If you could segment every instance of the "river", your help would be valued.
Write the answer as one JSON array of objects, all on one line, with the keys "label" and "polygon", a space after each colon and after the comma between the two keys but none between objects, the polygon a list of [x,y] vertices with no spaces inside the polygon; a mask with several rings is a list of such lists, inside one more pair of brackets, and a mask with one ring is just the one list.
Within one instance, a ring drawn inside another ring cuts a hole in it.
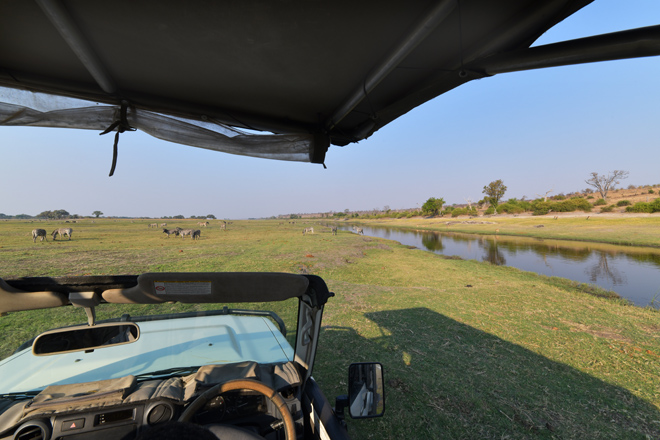
[{"label": "river", "polygon": [[[622,246],[585,242],[539,239],[523,237],[480,235],[446,232],[414,231],[384,227],[361,226],[365,235],[394,240],[402,244],[444,255],[489,262],[493,264],[509,266],[545,275],[566,278],[582,283],[592,284],[614,292],[639,306],[649,306],[660,308],[660,249],[628,246]],[[352,231],[352,226],[340,225],[340,229]]]}]

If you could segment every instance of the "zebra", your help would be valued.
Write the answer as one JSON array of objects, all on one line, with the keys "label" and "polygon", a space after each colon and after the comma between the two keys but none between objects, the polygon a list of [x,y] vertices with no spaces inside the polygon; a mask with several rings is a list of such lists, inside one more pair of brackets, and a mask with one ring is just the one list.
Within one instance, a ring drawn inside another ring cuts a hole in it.
[{"label": "zebra", "polygon": [[36,242],[36,238],[40,238],[40,241],[43,241],[45,238],[47,242],[47,239],[46,234],[47,236],[46,230],[42,229],[33,229],[32,232],[33,242]]},{"label": "zebra", "polygon": [[170,235],[173,234],[178,236],[179,234],[180,228],[170,229],[163,228],[163,233],[167,234],[167,238],[169,238]]},{"label": "zebra", "polygon": [[302,233],[303,233],[304,236],[307,233],[311,233],[313,234],[314,232],[313,227],[307,227],[309,228],[305,228]]},{"label": "zebra", "polygon": [[191,238],[194,240],[195,240],[199,239],[201,235],[201,231],[199,230],[193,230]]},{"label": "zebra", "polygon": [[331,234],[333,235],[337,235],[337,233],[338,227],[336,226],[332,226],[331,229]]},{"label": "zebra", "polygon": [[67,237],[68,235],[68,239],[71,240],[72,230],[72,228],[58,228],[52,232],[52,235],[54,242],[58,233],[61,239],[62,238],[66,235]]},{"label": "zebra", "polygon": [[179,236],[181,236],[183,238],[187,235],[192,237],[193,229],[183,229],[179,231]]}]

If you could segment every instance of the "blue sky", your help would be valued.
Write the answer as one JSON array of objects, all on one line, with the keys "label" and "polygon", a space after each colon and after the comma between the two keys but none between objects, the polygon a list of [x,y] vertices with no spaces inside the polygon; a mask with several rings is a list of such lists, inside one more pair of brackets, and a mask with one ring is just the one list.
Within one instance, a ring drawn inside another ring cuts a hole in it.
[{"label": "blue sky", "polygon": [[[377,132],[368,140],[345,147],[331,147],[326,157],[327,170],[318,165],[240,157],[168,143],[140,133],[126,133],[121,136],[117,169],[113,177],[108,177],[112,156],[112,134],[101,137],[94,131],[8,127],[0,127],[0,150],[3,164],[0,176],[0,213],[35,215],[44,210],[65,209],[73,214],[88,215],[98,209],[108,216],[214,215],[219,218],[267,217],[279,214],[391,208],[416,208],[430,197],[443,197],[449,204],[482,199],[482,187],[499,178],[508,188],[505,198],[535,197],[554,188],[554,195],[583,189],[591,171],[603,173],[616,169],[628,170],[631,176],[622,184],[660,184],[658,161],[660,157],[660,57],[654,57],[504,74],[472,82],[424,104]],[[535,44],[543,44],[602,33],[660,24],[660,2],[656,0],[597,0],[547,33]]]}]

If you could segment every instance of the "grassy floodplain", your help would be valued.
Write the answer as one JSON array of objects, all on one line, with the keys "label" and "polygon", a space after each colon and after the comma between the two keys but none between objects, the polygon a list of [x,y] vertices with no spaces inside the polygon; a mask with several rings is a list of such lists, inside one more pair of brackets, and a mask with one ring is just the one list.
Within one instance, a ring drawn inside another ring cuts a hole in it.
[{"label": "grassy floodplain", "polygon": [[[650,309],[634,307],[585,293],[573,282],[480,262],[449,259],[427,252],[408,248],[391,241],[360,236],[343,230],[335,237],[321,224],[297,220],[295,225],[279,221],[236,221],[224,232],[213,221],[197,242],[166,236],[160,230],[148,229],[149,220],[86,220],[70,226],[74,229],[72,241],[31,242],[30,231],[37,226],[51,231],[62,223],[0,222],[0,277],[125,274],[159,271],[274,271],[317,274],[324,278],[335,295],[326,306],[314,376],[330,400],[346,391],[347,368],[351,362],[379,360],[385,367],[386,414],[384,418],[347,422],[354,439],[427,439],[431,438],[498,439],[660,438],[660,312]],[[4,340],[10,331],[32,324],[18,313],[0,318]],[[530,224],[545,223],[544,234],[552,218],[532,219]],[[301,235],[304,226],[314,226],[315,234]],[[525,228],[512,221],[498,228]],[[183,228],[194,221],[167,222]],[[81,322],[85,322],[84,312],[72,310]],[[41,325],[48,326],[46,314]],[[10,349],[2,342],[3,353]],[[411,219],[420,224],[427,220]]]}]

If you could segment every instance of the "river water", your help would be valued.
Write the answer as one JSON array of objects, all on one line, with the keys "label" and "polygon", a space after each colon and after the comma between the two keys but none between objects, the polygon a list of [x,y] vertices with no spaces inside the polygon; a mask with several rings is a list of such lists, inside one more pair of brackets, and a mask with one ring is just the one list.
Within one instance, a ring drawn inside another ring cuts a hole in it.
[{"label": "river water", "polygon": [[[566,278],[582,283],[592,284],[614,292],[640,306],[652,306],[660,309],[660,249],[640,247],[608,245],[596,243],[556,240],[537,239],[522,237],[475,235],[471,234],[404,230],[396,228],[362,226],[365,235],[394,240],[402,244],[444,255],[489,262],[493,264],[510,266],[545,275]],[[351,230],[352,226],[341,225],[340,229]]]}]

